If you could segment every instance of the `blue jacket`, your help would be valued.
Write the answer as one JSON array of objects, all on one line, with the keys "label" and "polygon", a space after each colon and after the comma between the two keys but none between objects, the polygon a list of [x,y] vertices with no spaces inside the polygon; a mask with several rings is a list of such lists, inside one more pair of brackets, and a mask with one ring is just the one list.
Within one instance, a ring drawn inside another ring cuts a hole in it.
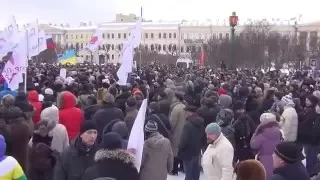
[{"label": "blue jacket", "polygon": [[4,90],[0,91],[0,99],[4,96],[8,94],[9,94],[15,97],[17,95],[17,91],[11,91],[10,88],[9,88],[7,83],[4,83]]}]

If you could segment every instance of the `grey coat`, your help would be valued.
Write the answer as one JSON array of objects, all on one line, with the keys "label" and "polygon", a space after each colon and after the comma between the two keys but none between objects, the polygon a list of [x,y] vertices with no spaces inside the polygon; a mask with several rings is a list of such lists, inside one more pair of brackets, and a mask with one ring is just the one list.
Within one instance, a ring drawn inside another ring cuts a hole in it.
[{"label": "grey coat", "polygon": [[182,133],[186,118],[184,109],[186,106],[181,102],[175,102],[171,104],[171,111],[169,120],[170,122],[172,132],[172,136],[170,140],[171,141],[171,145],[173,152],[174,157],[177,157],[178,154],[180,141]]},{"label": "grey coat", "polygon": [[173,155],[169,140],[163,136],[159,133],[154,133],[145,141],[140,171],[140,180],[166,180],[167,178],[167,173],[172,171],[173,165]]}]

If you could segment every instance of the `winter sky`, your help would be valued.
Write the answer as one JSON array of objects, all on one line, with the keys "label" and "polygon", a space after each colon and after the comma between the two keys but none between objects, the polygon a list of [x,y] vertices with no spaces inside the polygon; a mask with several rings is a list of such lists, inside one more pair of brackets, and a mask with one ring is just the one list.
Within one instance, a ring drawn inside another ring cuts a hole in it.
[{"label": "winter sky", "polygon": [[64,23],[77,24],[81,21],[104,22],[115,20],[115,13],[121,13],[126,14],[133,13],[139,15],[141,6],[143,6],[143,15],[145,19],[156,21],[163,20],[173,21],[190,20],[205,20],[210,19],[214,24],[218,18],[222,23],[230,15],[232,11],[236,11],[239,16],[240,21],[245,21],[248,19],[272,19],[272,18],[285,20],[302,15],[303,22],[308,22],[320,20],[319,8],[320,6],[320,0],[0,0],[1,5],[0,16],[0,27],[6,24],[10,15],[14,14],[19,24],[24,24],[33,21],[37,19],[41,22]]}]

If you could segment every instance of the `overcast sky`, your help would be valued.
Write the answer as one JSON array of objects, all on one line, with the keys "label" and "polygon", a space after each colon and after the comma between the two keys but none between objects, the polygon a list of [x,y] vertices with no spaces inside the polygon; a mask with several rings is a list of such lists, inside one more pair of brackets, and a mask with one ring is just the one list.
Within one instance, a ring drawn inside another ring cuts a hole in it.
[{"label": "overcast sky", "polygon": [[268,18],[266,19],[279,18],[285,20],[302,15],[303,22],[307,22],[320,20],[319,8],[320,6],[320,0],[1,0],[0,23],[1,28],[7,22],[10,15],[14,14],[19,24],[23,24],[37,19],[41,22],[66,23],[77,24],[81,21],[104,22],[115,20],[115,14],[120,13],[127,14],[131,13],[140,14],[140,7],[143,6],[143,18],[155,21],[162,20],[179,21],[183,19],[190,20],[204,20],[211,19],[213,23],[219,18],[221,23],[230,15],[232,11],[236,11],[239,17],[242,22],[248,19],[259,19]]}]

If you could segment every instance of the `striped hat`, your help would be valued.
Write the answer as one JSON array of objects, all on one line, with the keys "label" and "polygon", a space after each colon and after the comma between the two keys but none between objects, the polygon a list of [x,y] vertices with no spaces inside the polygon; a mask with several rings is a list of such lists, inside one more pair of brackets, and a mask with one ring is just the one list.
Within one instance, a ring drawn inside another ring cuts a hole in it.
[{"label": "striped hat", "polygon": [[156,122],[155,121],[149,120],[145,126],[145,131],[151,133],[159,132],[158,131],[158,126]]}]

